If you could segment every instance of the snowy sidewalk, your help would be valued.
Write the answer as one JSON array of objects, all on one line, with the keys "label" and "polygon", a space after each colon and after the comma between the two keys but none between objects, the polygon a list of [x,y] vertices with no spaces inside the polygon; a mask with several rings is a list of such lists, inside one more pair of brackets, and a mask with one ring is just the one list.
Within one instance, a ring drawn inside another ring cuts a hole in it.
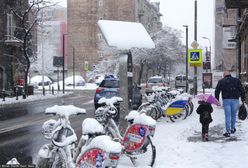
[{"label": "snowy sidewalk", "polygon": [[[195,111],[198,106],[196,98],[194,101],[194,111],[191,116],[190,116],[184,120],[173,123],[171,122],[167,122],[165,118],[161,119],[157,124],[155,135],[153,141],[156,147],[157,153],[155,165],[154,168],[225,168],[247,168],[248,164],[248,120],[243,121],[237,120],[237,132],[233,135],[238,139],[233,141],[228,141],[221,135],[225,132],[224,117],[224,112],[222,107],[213,106],[214,112],[212,113],[213,121],[210,125],[209,138],[210,141],[206,142],[201,142],[201,125],[199,122],[199,115]],[[127,165],[120,165],[119,168],[127,168],[134,167],[130,161]]]}]

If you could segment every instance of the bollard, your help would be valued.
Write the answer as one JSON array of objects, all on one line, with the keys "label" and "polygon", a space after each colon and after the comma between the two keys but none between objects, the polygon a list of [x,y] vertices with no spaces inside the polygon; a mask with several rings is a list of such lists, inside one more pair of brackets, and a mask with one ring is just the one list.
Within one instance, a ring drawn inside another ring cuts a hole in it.
[{"label": "bollard", "polygon": [[24,86],[22,89],[22,98],[25,99],[26,99],[26,92]]},{"label": "bollard", "polygon": [[45,87],[43,87],[43,94],[45,97]]},{"label": "bollard", "polygon": [[16,85],[16,100],[18,100],[18,87]]},{"label": "bollard", "polygon": [[3,101],[5,101],[5,90],[2,91],[3,95]]},{"label": "bollard", "polygon": [[58,93],[60,90],[60,85],[58,85]]},{"label": "bollard", "polygon": [[54,95],[54,87],[52,85],[52,95]]}]

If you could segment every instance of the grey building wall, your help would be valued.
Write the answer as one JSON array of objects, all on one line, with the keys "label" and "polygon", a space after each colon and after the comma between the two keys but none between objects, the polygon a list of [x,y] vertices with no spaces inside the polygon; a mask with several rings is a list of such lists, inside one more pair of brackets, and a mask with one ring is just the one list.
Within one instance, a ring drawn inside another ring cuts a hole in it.
[{"label": "grey building wall", "polygon": [[236,43],[234,42],[228,41],[230,40],[234,38],[235,38],[236,30],[236,26],[237,10],[235,9],[226,9],[225,6],[225,0],[215,0],[215,51],[214,55],[215,55],[214,59],[215,69],[221,71],[226,70],[237,71],[237,56]]}]

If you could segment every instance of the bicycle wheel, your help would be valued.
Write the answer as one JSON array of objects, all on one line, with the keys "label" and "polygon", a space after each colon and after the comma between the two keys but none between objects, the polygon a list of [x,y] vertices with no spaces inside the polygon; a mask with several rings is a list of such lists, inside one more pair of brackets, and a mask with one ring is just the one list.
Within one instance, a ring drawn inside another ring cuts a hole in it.
[{"label": "bicycle wheel", "polygon": [[159,110],[158,112],[157,108],[150,104],[145,104],[141,106],[140,107],[138,111],[144,110],[146,114],[147,115],[151,117],[155,120],[156,120],[160,117]]},{"label": "bicycle wheel", "polygon": [[151,166],[151,168],[154,164],[156,159],[156,149],[154,145],[153,145],[150,137],[148,136],[146,141],[142,148],[138,151],[135,153],[133,153],[129,156],[131,160],[135,167],[136,166],[142,167]]},{"label": "bicycle wheel", "polygon": [[179,113],[171,116],[169,116],[169,119],[173,122],[177,121],[184,120],[187,118],[189,111],[189,109],[187,105],[186,105],[184,109]]},{"label": "bicycle wheel", "polygon": [[69,168],[67,160],[66,152],[65,154],[64,150],[59,148],[56,152],[51,168]]},{"label": "bicycle wheel", "polygon": [[193,112],[194,108],[194,104],[191,102],[189,102],[190,110],[189,109],[189,114],[190,116]]}]

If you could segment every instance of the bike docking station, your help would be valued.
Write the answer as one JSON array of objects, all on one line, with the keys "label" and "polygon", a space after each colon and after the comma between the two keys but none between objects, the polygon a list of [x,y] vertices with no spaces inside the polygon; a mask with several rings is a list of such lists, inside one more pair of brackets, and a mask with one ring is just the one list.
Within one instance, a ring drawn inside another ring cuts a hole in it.
[{"label": "bike docking station", "polygon": [[[133,94],[132,95],[133,81],[133,65],[131,49],[134,48],[146,48],[150,49],[155,48],[155,45],[149,34],[141,23],[133,22],[118,21],[108,20],[99,20],[98,23],[99,28],[108,46],[113,47],[116,49],[121,51],[119,62],[120,64],[119,68],[120,88],[120,97],[124,99],[120,107],[120,128],[123,130],[127,127],[127,123],[124,118],[127,116],[128,112],[132,110]],[[125,133],[123,131],[122,131],[120,132]]]},{"label": "bike docking station", "polygon": [[[111,167],[115,168],[118,166],[119,158],[124,155],[131,160],[132,164],[144,167],[154,165],[156,157],[156,149],[152,142],[152,138],[154,135],[156,124],[155,120],[143,113],[134,112],[130,111],[132,104],[132,98],[130,95],[133,84],[132,80],[133,76],[132,65],[132,55],[130,51],[132,47],[141,48],[155,48],[155,44],[141,23],[115,21],[99,20],[98,24],[103,35],[108,45],[124,51],[125,59],[120,58],[120,64],[125,63],[124,69],[120,69],[120,86],[121,98],[109,101],[103,99],[104,107],[99,107],[95,112],[95,118],[86,118],[82,123],[82,134],[79,140],[69,120],[70,116],[82,114],[86,112],[85,110],[71,105],[63,106],[55,106],[47,108],[45,113],[55,115],[59,117],[57,120],[51,119],[43,123],[42,130],[44,137],[51,142],[43,145],[40,149],[38,153],[37,165],[46,168],[64,168],[95,167],[100,168]],[[112,118],[115,115],[119,114],[117,109],[114,105],[116,101],[125,103],[122,113],[119,128]],[[130,112],[132,117],[131,121],[127,121],[126,115]],[[121,129],[126,132],[123,137],[121,134]],[[111,123],[105,125],[106,121]]]}]

